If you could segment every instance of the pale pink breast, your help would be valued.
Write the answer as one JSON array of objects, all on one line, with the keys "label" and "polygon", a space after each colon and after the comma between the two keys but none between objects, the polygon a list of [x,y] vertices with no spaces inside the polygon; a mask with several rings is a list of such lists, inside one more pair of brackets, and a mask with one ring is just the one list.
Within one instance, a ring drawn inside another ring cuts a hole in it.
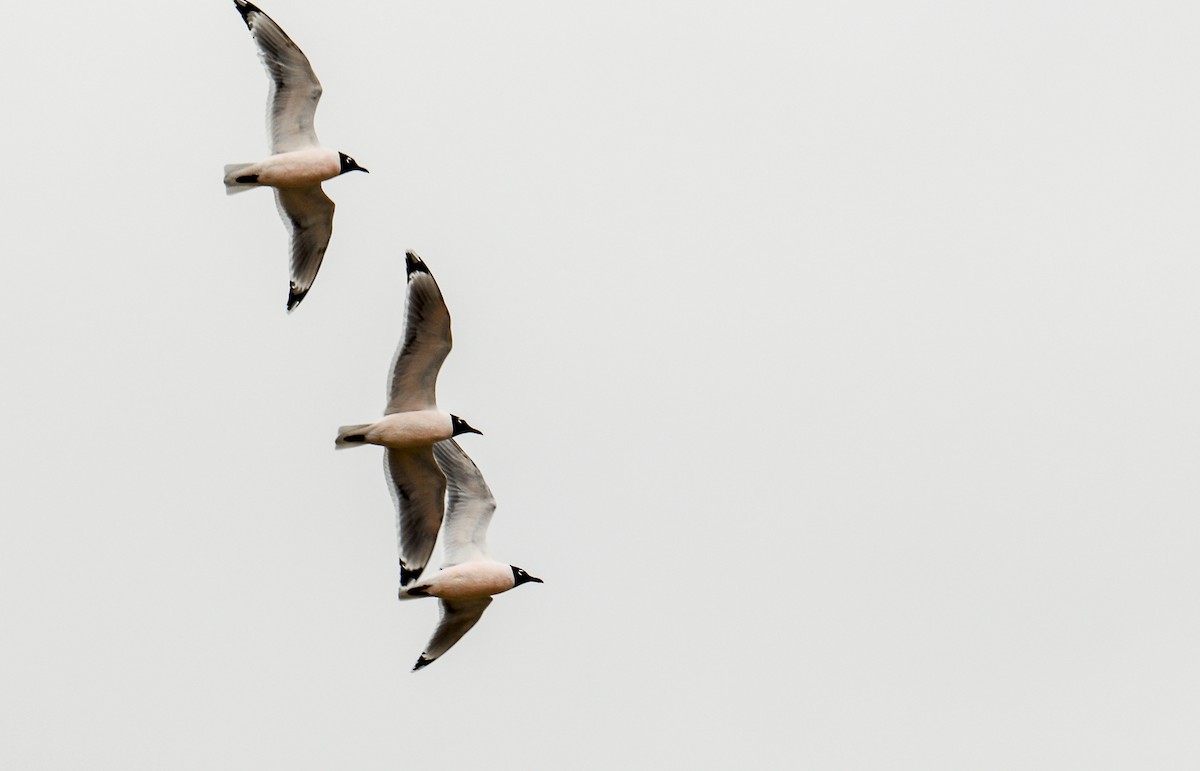
[{"label": "pale pink breast", "polygon": [[317,148],[297,151],[275,155],[264,160],[259,175],[259,183],[280,187],[292,187],[313,185],[336,176],[340,171],[340,165],[336,152]]},{"label": "pale pink breast", "polygon": [[367,435],[368,442],[398,449],[433,445],[434,442],[449,438],[453,434],[449,416],[438,412],[409,412],[389,415],[372,426]]},{"label": "pale pink breast", "polygon": [[439,572],[432,583],[431,594],[450,600],[461,599],[476,599],[501,593],[513,587],[514,583],[510,566],[486,561],[451,567]]}]

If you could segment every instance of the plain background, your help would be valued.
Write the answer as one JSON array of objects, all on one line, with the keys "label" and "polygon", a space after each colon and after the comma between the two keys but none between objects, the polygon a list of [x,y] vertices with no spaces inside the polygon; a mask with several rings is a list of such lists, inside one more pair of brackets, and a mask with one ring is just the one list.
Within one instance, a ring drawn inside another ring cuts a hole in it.
[{"label": "plain background", "polygon": [[[664,768],[999,769],[1197,768],[1200,708],[1198,323],[1200,12],[1194,2],[462,3],[265,0],[265,8],[308,54],[326,89],[316,121],[321,140],[372,169],[325,184],[338,206],[333,243],[311,295],[286,316],[286,236],[268,192],[224,196],[221,165],[264,156],[265,73],[231,2],[12,4],[2,12],[4,279],[0,284],[3,449],[0,494],[0,766],[17,769],[660,769]],[[439,402],[486,432],[463,440],[498,496],[491,551],[548,581],[499,597],[477,628],[427,671],[408,673],[436,623],[436,603],[397,603],[393,515],[376,447],[334,454],[335,428],[378,416],[402,317],[403,251],[413,248],[432,266],[453,313],[456,347],[440,376]]]}]

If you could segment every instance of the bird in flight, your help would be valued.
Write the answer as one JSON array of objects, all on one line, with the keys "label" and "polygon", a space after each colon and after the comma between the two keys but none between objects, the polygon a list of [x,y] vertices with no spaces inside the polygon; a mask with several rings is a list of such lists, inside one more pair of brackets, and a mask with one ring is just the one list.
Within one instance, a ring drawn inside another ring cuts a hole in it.
[{"label": "bird in flight", "polygon": [[459,417],[437,409],[435,384],[441,367],[452,346],[450,316],[437,283],[422,259],[411,251],[406,254],[407,294],[405,327],[392,367],[385,417],[375,423],[343,426],[334,444],[338,450],[370,443],[385,447],[386,475],[397,512],[397,534],[399,543],[401,586],[417,578],[428,563],[443,519],[446,480],[434,457],[433,444],[464,433],[482,433]]},{"label": "bird in flight", "polygon": [[444,560],[441,569],[429,576],[423,576],[398,592],[401,600],[423,597],[438,597],[441,605],[440,621],[412,671],[422,669],[444,654],[474,626],[496,595],[526,583],[545,583],[517,566],[498,562],[487,556],[486,535],[495,507],[494,498],[478,467],[453,439],[438,442],[433,449],[436,460],[448,482],[448,506],[443,527]]},{"label": "bird in flight", "polygon": [[330,240],[335,204],[322,190],[321,182],[351,171],[368,171],[347,154],[321,147],[312,123],[322,88],[305,54],[271,18],[250,2],[233,0],[253,37],[270,80],[267,115],[271,155],[257,162],[232,164],[224,166],[226,191],[230,195],[258,187],[273,187],[279,213],[290,234],[291,272],[287,309],[290,313],[305,297],[316,277]]}]

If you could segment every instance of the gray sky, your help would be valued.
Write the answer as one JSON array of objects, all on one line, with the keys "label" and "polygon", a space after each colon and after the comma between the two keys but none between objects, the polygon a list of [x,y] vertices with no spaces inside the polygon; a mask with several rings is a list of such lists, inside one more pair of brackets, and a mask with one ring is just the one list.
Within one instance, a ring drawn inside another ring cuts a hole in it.
[{"label": "gray sky", "polygon": [[[231,2],[18,4],[4,11],[6,275],[0,304],[5,482],[0,488],[1,766],[26,769],[630,768],[999,769],[1195,768],[1200,685],[1197,295],[1200,9],[1183,2],[534,3],[389,3],[264,0],[264,7],[307,52],[326,89],[316,120],[321,139],[372,169],[326,184],[338,207],[333,243],[311,295],[287,317],[286,236],[268,192],[224,196],[221,165],[264,156],[265,75]],[[439,380],[439,402],[486,432],[463,441],[498,496],[491,551],[548,581],[498,598],[476,629],[432,668],[408,674],[436,622],[436,603],[397,603],[393,514],[376,448],[333,453],[336,426],[378,416],[402,313],[403,251],[411,247],[432,266],[453,314],[456,346]]]}]

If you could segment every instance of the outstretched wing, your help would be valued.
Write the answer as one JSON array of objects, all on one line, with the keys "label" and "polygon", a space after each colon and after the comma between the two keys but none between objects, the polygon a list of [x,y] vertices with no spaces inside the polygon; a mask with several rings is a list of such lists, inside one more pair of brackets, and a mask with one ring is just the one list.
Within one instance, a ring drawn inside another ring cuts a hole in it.
[{"label": "outstretched wing", "polygon": [[318,185],[300,188],[275,188],[276,203],[281,216],[290,233],[291,275],[287,309],[290,313],[303,299],[311,287],[319,270],[331,237],[335,204]]},{"label": "outstretched wing", "polygon": [[448,492],[443,541],[445,554],[444,567],[487,558],[486,535],[496,504],[488,486],[477,466],[452,438],[435,443],[432,452],[446,479]]},{"label": "outstretched wing", "polygon": [[233,0],[256,42],[259,53],[270,79],[267,114],[268,133],[273,154],[319,146],[313,123],[316,107],[322,93],[322,88],[307,58],[299,48],[273,20],[254,5],[244,0]]},{"label": "outstretched wing", "polygon": [[437,628],[415,665],[413,671],[421,669],[434,661],[456,644],[478,621],[486,608],[493,601],[490,596],[482,599],[459,601],[441,600],[441,617]]},{"label": "outstretched wing", "polygon": [[393,363],[386,414],[436,408],[436,380],[441,367],[452,346],[450,315],[436,281],[422,260],[412,251],[406,254],[407,274],[407,297],[405,329]]},{"label": "outstretched wing", "polygon": [[396,523],[402,587],[416,579],[425,568],[432,553],[443,518],[443,508],[446,489],[446,479],[428,448],[401,450],[387,448],[385,456],[386,474],[396,509]]}]

